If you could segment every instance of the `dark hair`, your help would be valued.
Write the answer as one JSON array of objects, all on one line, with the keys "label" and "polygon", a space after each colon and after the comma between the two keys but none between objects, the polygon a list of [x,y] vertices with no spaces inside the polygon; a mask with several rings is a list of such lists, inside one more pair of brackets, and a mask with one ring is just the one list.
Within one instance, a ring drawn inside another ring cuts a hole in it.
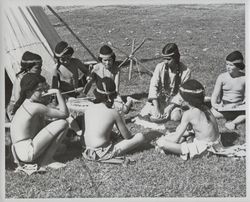
[{"label": "dark hair", "polygon": [[101,79],[99,79],[97,80],[96,85],[97,87],[93,92],[96,98],[94,101],[94,103],[99,103],[104,102],[107,107],[110,108],[112,107],[114,100],[117,97],[116,86],[114,82],[111,78],[105,77]]},{"label": "dark hair", "polygon": [[227,55],[226,60],[226,61],[230,61],[231,62],[238,68],[242,70],[245,68],[245,65],[243,61],[244,59],[242,53],[239,51],[235,51],[231,52],[231,53]]},{"label": "dark hair", "polygon": [[35,90],[38,86],[39,83],[44,83],[46,80],[43,76],[32,73],[29,73],[25,75],[24,76],[21,80],[20,86],[21,86],[20,98],[17,100],[13,108],[12,114],[16,114],[15,113],[17,110],[22,104],[27,97],[28,92]]},{"label": "dark hair", "polygon": [[180,94],[184,100],[190,104],[191,105],[201,110],[205,115],[208,121],[210,121],[210,113],[207,106],[205,104],[204,100],[205,94],[205,90],[202,84],[196,80],[192,79],[190,79],[181,85],[180,90]]},{"label": "dark hair", "polygon": [[165,55],[173,53],[173,55],[169,57],[172,57],[178,64],[180,61],[180,54],[178,48],[178,46],[174,43],[169,43],[165,45],[162,50],[162,54]]},{"label": "dark hair", "polygon": [[[114,63],[116,59],[116,57],[115,53],[112,53],[111,57],[113,60]],[[98,59],[101,63],[103,58],[99,56],[98,55]]]},{"label": "dark hair", "polygon": [[[17,76],[22,73],[26,73],[27,72],[40,62],[42,62],[42,59],[40,55],[27,51],[23,54],[21,61],[20,66],[21,64],[21,68],[20,71],[15,75]],[[35,62],[30,62],[33,60]]]}]

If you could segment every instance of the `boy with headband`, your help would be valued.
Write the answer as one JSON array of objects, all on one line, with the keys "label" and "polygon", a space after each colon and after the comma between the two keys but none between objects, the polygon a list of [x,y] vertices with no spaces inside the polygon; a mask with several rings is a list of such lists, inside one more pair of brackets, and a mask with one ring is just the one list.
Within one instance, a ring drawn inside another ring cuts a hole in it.
[{"label": "boy with headband", "polygon": [[163,62],[157,64],[150,82],[148,101],[145,106],[141,111],[140,116],[150,115],[151,121],[155,121],[163,119],[170,118],[170,120],[177,121],[181,119],[182,111],[180,107],[182,100],[178,93],[179,86],[189,79],[191,75],[190,69],[185,66],[180,60],[180,55],[178,47],[175,43],[169,43],[164,46],[162,52]]},{"label": "boy with headband", "polygon": [[[114,100],[117,96],[116,87],[114,81],[110,78],[105,77],[98,80],[97,83],[97,87],[94,91],[95,99],[94,104],[88,107],[85,112],[85,128],[84,137],[86,148],[83,154],[84,158],[95,161],[103,161],[111,159],[122,155],[131,150],[136,148],[145,141],[143,134],[139,133],[132,135],[128,129],[123,119],[116,109],[112,108]],[[118,143],[114,144],[111,140],[111,132],[114,125],[116,125],[120,133],[124,139]]]},{"label": "boy with headband", "polygon": [[[189,80],[180,87],[180,94],[185,102],[186,102],[189,109],[183,113],[180,125],[177,127],[175,132],[167,134],[163,136],[156,141],[157,149],[163,150],[177,154],[180,154],[182,159],[186,160],[202,154],[207,151],[213,151],[217,149],[215,148],[221,147],[220,136],[219,132],[218,125],[215,118],[209,109],[204,102],[205,93],[202,84],[195,80]],[[186,141],[187,129],[193,128],[194,136],[193,140],[188,139]]]}]

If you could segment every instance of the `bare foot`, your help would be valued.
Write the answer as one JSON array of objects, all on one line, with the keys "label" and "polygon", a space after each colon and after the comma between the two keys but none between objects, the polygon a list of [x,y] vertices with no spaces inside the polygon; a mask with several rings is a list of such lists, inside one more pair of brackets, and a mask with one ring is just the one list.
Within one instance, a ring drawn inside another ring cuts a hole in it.
[{"label": "bare foot", "polygon": [[226,124],[225,122],[225,127],[229,130],[233,130],[237,127],[236,126],[233,122],[227,122]]},{"label": "bare foot", "polygon": [[57,169],[62,168],[66,166],[66,164],[59,162],[53,162],[49,164],[45,167],[53,168],[51,169]]}]

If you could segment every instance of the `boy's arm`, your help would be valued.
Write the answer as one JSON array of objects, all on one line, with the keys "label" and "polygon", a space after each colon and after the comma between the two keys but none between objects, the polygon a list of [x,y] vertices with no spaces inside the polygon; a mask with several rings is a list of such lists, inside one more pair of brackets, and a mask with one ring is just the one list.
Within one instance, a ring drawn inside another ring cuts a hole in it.
[{"label": "boy's arm", "polygon": [[57,89],[49,89],[47,94],[45,95],[55,94],[57,94],[56,95],[58,102],[57,108],[53,108],[47,107],[43,108],[43,113],[47,116],[51,118],[58,118],[65,119],[69,116],[69,112],[64,99],[61,94],[59,90]]},{"label": "boy's arm", "polygon": [[116,87],[116,92],[120,93],[119,92],[120,82],[120,72],[119,70],[115,76],[114,83],[115,81]]},{"label": "boy's arm", "polygon": [[82,71],[86,77],[89,76],[90,73],[89,70],[88,66],[83,63],[79,60],[78,63],[78,70],[79,68],[81,72]]},{"label": "boy's arm", "polygon": [[13,85],[14,97],[15,101],[17,101],[20,97],[21,88],[20,85],[20,79],[16,78]]},{"label": "boy's arm", "polygon": [[122,136],[126,139],[128,139],[132,138],[132,134],[131,133],[126,126],[126,125],[121,116],[114,108],[114,111],[115,123]]},{"label": "boy's arm", "polygon": [[157,65],[155,69],[152,77],[150,81],[149,92],[148,99],[150,100],[157,99],[158,90],[160,81],[160,67]]},{"label": "boy's arm", "polygon": [[218,104],[222,101],[220,99],[221,94],[222,84],[221,76],[219,76],[216,81],[213,92],[211,98],[211,103],[212,107],[216,108],[216,110],[219,106]]},{"label": "boy's arm", "polygon": [[176,129],[176,131],[175,132],[170,134],[169,136],[165,136],[166,138],[167,139],[173,142],[174,142],[178,143],[181,138],[185,132],[187,128],[189,123],[190,123],[189,112],[190,111],[186,111],[183,115],[181,121],[181,122]]}]

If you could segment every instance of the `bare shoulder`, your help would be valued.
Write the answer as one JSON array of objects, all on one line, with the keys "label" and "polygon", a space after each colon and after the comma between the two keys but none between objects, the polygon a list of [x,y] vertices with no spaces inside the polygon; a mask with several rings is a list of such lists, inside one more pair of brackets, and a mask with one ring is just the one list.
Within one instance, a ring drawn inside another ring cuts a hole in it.
[{"label": "bare shoulder", "polygon": [[30,106],[34,113],[46,114],[49,108],[49,107],[43,104],[39,103],[33,103],[31,104],[30,105]]},{"label": "bare shoulder", "polygon": [[190,109],[184,112],[183,114],[183,118],[182,119],[184,120],[188,120],[189,121],[198,116],[196,115],[201,112],[200,111],[200,110],[196,108],[192,108],[194,109]]}]

